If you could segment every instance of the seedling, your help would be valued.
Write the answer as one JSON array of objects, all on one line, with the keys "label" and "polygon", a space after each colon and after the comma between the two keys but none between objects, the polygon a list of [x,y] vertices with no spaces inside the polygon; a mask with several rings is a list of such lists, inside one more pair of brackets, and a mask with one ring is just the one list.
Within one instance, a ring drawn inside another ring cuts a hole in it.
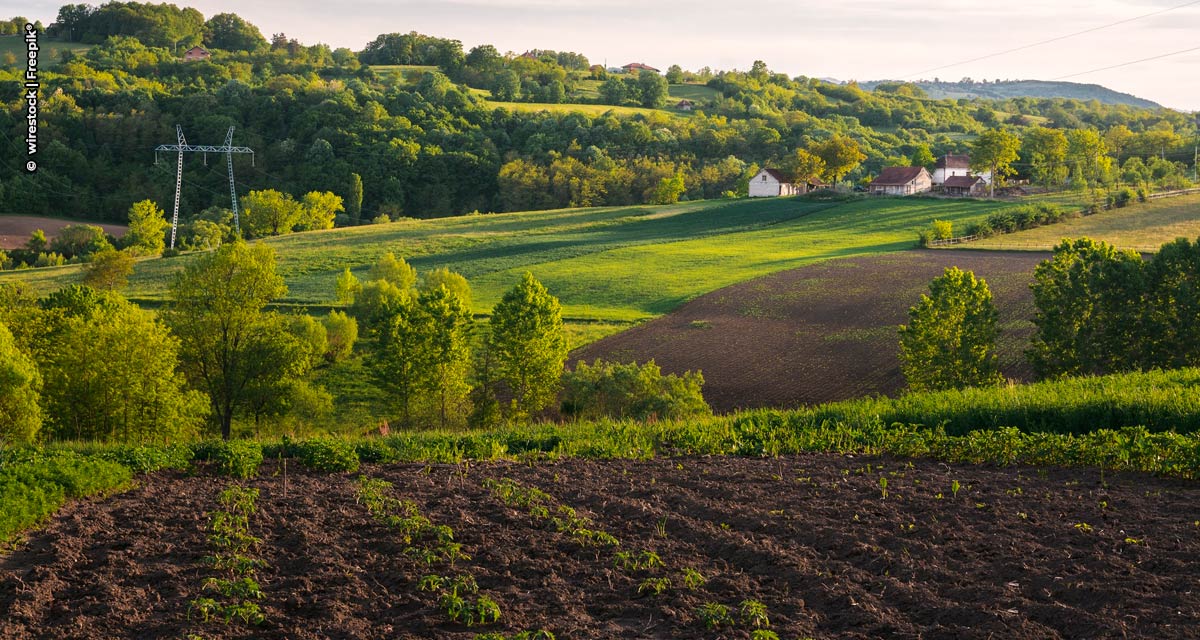
[{"label": "seedling", "polygon": [[421,591],[435,592],[440,591],[445,582],[445,578],[434,574],[422,576],[418,584],[418,589]]},{"label": "seedling", "polygon": [[705,577],[694,568],[689,567],[682,570],[684,586],[690,590],[696,590],[704,586],[707,581]]},{"label": "seedling", "polygon": [[1093,527],[1089,524],[1085,522],[1081,522],[1074,525],[1076,529],[1085,533],[1089,533],[1093,531]]},{"label": "seedling", "polygon": [[750,640],[780,640],[778,635],[773,631],[765,629],[757,629],[751,632]]},{"label": "seedling", "polygon": [[757,600],[747,599],[740,602],[740,617],[744,623],[755,628],[763,628],[771,626],[767,613],[767,609],[765,604]]},{"label": "seedling", "polygon": [[887,478],[881,476],[879,479],[879,484],[882,498],[885,499],[888,497],[888,489],[887,491],[888,482]]},{"label": "seedling", "polygon": [[732,625],[729,607],[725,605],[713,602],[709,602],[701,605],[697,610],[697,615],[708,629],[716,629],[723,625]]},{"label": "seedling", "polygon": [[961,488],[961,485],[958,480],[953,480],[951,484],[952,495],[956,498],[958,493]]},{"label": "seedling", "polygon": [[656,532],[658,537],[666,539],[668,537],[666,529],[667,522],[667,518],[665,516],[659,520],[656,525]]},{"label": "seedling", "polygon": [[670,588],[671,584],[669,579],[665,577],[647,578],[638,586],[638,595],[644,595],[648,593],[655,596],[660,595],[665,592]]}]

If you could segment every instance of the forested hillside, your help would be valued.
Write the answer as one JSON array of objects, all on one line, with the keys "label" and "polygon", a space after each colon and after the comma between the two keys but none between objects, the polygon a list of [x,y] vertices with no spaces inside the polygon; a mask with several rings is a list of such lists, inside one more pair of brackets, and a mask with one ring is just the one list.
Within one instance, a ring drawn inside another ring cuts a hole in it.
[{"label": "forested hillside", "polygon": [[[193,8],[112,1],[101,6],[65,5],[47,36],[96,45],[82,54],[64,45],[57,65],[42,72],[40,168],[35,175],[25,175],[20,70],[10,63],[0,73],[0,130],[7,164],[0,176],[0,211],[123,221],[132,203],[149,198],[168,208],[174,189],[175,157],[155,159],[154,146],[175,143],[177,123],[192,144],[220,144],[229,126],[236,126],[234,143],[255,149],[254,158],[235,158],[239,195],[267,188],[294,195],[329,191],[344,198],[343,225],[385,216],[433,217],[463,213],[597,205],[621,205],[717,197],[744,192],[746,179],[760,165],[797,165],[797,149],[818,156],[823,179],[860,182],[888,164],[931,163],[935,155],[966,150],[976,135],[990,128],[1007,128],[1020,135],[1032,127],[1128,131],[1113,154],[1120,163],[1133,154],[1192,162],[1193,117],[1179,112],[1059,99],[933,100],[912,84],[886,83],[873,90],[774,73],[758,60],[746,72],[670,69],[662,76],[646,70],[637,76],[609,72],[578,53],[540,50],[503,54],[487,44],[466,50],[455,40],[404,32],[401,24],[356,51],[302,43],[225,13],[206,18]],[[223,158],[186,158],[181,213],[185,221],[210,207],[230,206]],[[596,116],[572,111],[567,102],[652,107],[632,115],[616,110]],[[696,86],[695,110],[684,113],[667,100],[669,90]],[[493,102],[561,103],[562,108],[533,111],[499,108]],[[197,43],[209,48],[212,58],[184,63],[181,53]],[[1029,175],[1037,164],[1024,160],[1014,165],[1020,178]],[[205,218],[219,223],[225,214],[213,209]]]}]

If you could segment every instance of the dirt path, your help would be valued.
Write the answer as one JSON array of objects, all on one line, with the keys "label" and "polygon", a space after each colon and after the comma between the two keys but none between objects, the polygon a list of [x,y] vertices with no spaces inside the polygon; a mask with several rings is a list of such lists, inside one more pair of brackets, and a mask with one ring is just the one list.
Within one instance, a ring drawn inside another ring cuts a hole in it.
[{"label": "dirt path", "polygon": [[[749,638],[749,625],[740,623],[707,630],[696,610],[707,602],[731,606],[735,615],[742,600],[761,600],[773,629],[784,638],[1191,638],[1200,624],[1200,527],[1195,523],[1200,486],[1137,475],[1102,476],[1098,472],[947,466],[923,461],[806,455],[778,459],[688,458],[649,461],[568,461],[530,466],[516,463],[453,465],[397,465],[363,470],[394,484],[396,498],[412,499],[433,523],[450,525],[470,560],[461,560],[452,571],[472,573],[504,613],[498,626],[472,629],[448,621],[416,583],[431,569],[405,553],[396,533],[371,519],[356,501],[353,477],[289,473],[285,498],[283,477],[270,465],[250,484],[260,489],[259,512],[251,528],[265,540],[258,553],[270,566],[259,574],[267,623],[256,628],[188,619],[188,603],[199,595],[204,569],[206,513],[227,481],[166,473],[149,478],[141,488],[100,503],[76,503],[0,564],[0,638],[90,638],[183,637],[192,632],[205,638],[472,638],[479,631],[548,628],[560,638]],[[612,547],[585,547],[527,512],[505,505],[482,485],[485,478],[511,478],[574,508],[622,543],[617,551],[654,551],[666,566],[647,570],[625,570],[616,566]],[[637,593],[645,578],[669,578],[671,586],[659,597]],[[708,579],[699,590],[686,589],[680,572],[693,567]]]}]

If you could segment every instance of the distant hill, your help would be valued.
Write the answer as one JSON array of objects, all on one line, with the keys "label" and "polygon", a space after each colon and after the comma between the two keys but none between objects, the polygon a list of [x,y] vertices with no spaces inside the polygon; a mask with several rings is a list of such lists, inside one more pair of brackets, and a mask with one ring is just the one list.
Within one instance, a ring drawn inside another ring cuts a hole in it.
[{"label": "distant hill", "polygon": [[[1125,93],[1115,91],[1099,85],[1056,81],[1017,80],[990,83],[974,82],[936,82],[922,81],[910,83],[922,88],[932,99],[953,98],[970,98],[1003,99],[1018,97],[1049,98],[1067,98],[1085,101],[1094,99],[1104,104],[1125,105],[1143,108],[1162,108],[1161,104]],[[872,81],[859,83],[862,88],[869,90],[886,81]]]}]

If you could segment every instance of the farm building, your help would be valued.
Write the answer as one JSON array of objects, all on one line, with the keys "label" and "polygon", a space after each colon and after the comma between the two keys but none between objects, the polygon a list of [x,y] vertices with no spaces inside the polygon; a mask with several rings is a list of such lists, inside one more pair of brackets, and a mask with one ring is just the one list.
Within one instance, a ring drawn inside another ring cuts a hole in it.
[{"label": "farm building", "polygon": [[659,69],[637,62],[631,63],[622,66],[622,70],[626,73],[631,73],[635,74],[644,70],[659,73]]},{"label": "farm building", "polygon": [[690,111],[694,108],[694,104],[692,101],[685,98],[680,100],[675,106],[676,109],[680,111]]},{"label": "farm building", "polygon": [[[966,154],[947,154],[937,159],[932,176],[932,184],[937,187],[944,184],[949,177],[970,175],[970,156]],[[990,181],[990,171],[979,174],[986,184]]]},{"label": "farm building", "polygon": [[981,177],[973,175],[965,176],[952,176],[946,179],[943,185],[943,192],[949,196],[977,196],[986,194],[987,183]]},{"label": "farm building", "polygon": [[869,186],[869,192],[878,195],[910,195],[930,191],[932,187],[932,177],[924,167],[888,167],[883,169],[879,175]]},{"label": "farm building", "polygon": [[183,55],[183,61],[193,61],[210,59],[211,55],[207,50],[199,46],[195,46],[187,50]]},{"label": "farm building", "polygon": [[763,168],[750,180],[748,193],[749,197],[770,197],[800,195],[806,193],[812,188],[823,186],[813,183],[794,182],[788,179],[784,174],[777,170],[768,168]]}]

